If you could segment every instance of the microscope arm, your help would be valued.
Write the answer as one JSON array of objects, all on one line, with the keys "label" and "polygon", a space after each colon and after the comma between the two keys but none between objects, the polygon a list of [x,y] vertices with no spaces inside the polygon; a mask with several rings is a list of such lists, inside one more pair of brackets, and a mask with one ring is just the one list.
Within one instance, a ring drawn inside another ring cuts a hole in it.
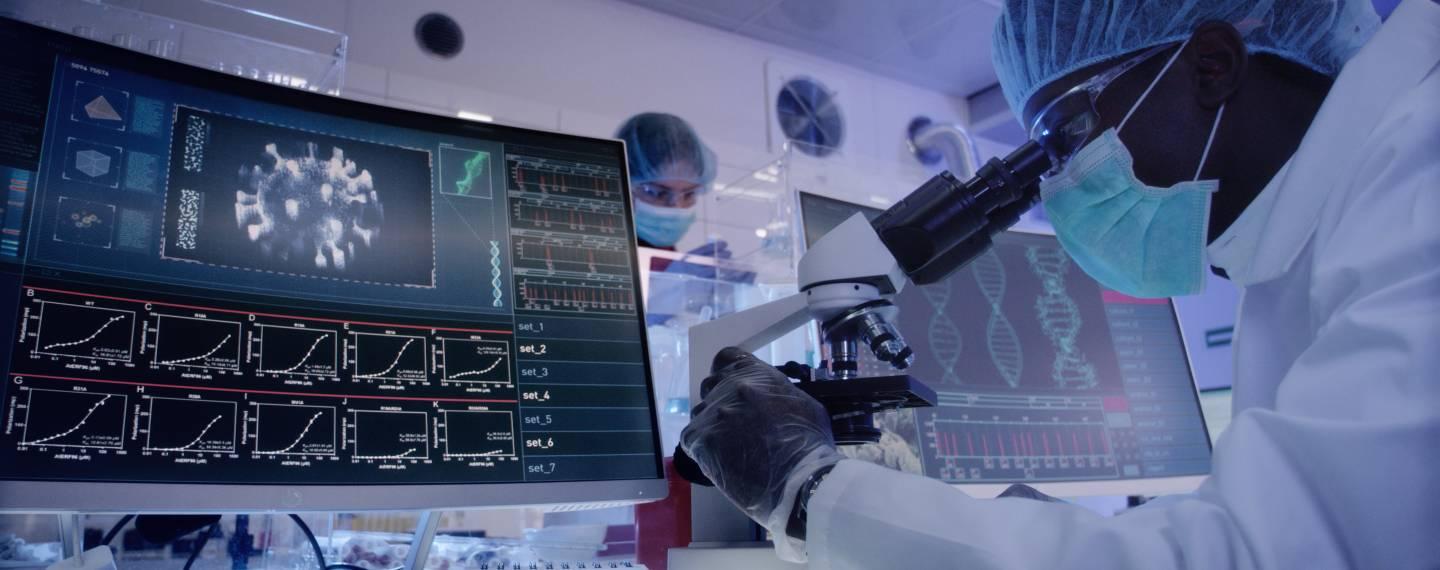
[{"label": "microscope arm", "polygon": [[758,350],[794,330],[803,326],[812,319],[805,293],[799,293],[711,321],[692,326],[689,330],[689,373],[691,402],[698,404],[701,400],[700,389],[701,381],[709,375],[713,357],[726,347],[735,346],[751,352]]}]

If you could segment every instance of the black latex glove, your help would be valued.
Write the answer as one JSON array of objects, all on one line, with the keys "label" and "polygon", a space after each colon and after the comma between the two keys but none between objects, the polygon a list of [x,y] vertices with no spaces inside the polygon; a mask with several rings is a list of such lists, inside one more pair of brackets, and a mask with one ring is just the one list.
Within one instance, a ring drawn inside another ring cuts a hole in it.
[{"label": "black latex glove", "polygon": [[836,463],[842,458],[834,442],[830,418],[822,405],[799,389],[777,369],[734,347],[722,350],[713,361],[712,374],[702,382],[702,402],[693,409],[691,422],[681,434],[681,446],[713,483],[736,506],[775,535],[777,542],[785,539],[785,528],[799,488],[813,472]]}]

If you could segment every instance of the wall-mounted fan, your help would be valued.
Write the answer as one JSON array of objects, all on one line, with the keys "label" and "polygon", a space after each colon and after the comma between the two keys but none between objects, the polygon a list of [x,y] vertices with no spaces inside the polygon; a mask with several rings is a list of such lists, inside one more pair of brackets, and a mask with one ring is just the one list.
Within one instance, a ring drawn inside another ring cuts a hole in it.
[{"label": "wall-mounted fan", "polygon": [[827,156],[839,148],[844,141],[845,124],[842,112],[834,93],[818,81],[804,77],[788,79],[780,89],[775,102],[775,116],[784,135],[797,149],[806,154],[817,157]]}]

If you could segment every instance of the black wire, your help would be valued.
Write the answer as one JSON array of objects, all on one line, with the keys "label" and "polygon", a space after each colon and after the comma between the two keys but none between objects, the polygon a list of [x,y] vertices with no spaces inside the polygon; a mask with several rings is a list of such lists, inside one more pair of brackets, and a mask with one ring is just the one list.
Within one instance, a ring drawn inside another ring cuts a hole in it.
[{"label": "black wire", "polygon": [[191,554],[184,566],[184,570],[190,570],[204,548],[210,539],[218,530],[219,526],[218,521],[208,526],[195,545]]},{"label": "black wire", "polygon": [[316,536],[308,525],[296,513],[287,515],[294,521],[306,537],[312,548],[316,557],[320,570],[370,570],[365,567],[344,563],[326,564],[324,554]]},{"label": "black wire", "polygon": [[316,557],[320,570],[327,570],[324,553],[315,535],[308,525],[297,514],[290,514],[289,518],[293,520],[306,537],[312,548]]},{"label": "black wire", "polygon": [[104,546],[108,546],[124,527],[136,517],[132,514],[129,514],[122,517],[105,535],[100,545]]}]

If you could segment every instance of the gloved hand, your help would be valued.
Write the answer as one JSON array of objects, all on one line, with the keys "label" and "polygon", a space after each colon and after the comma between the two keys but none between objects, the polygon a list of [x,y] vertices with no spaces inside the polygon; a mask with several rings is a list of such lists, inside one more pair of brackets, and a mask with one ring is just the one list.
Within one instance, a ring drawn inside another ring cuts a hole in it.
[{"label": "gloved hand", "polygon": [[702,402],[693,409],[691,422],[681,434],[681,445],[715,486],[744,513],[773,533],[781,558],[794,561],[804,560],[800,543],[787,538],[785,531],[800,486],[818,469],[833,465],[842,459],[834,441],[830,418],[821,404],[794,386],[781,372],[746,352],[734,347],[722,350],[714,359],[711,376],[702,382]]}]

